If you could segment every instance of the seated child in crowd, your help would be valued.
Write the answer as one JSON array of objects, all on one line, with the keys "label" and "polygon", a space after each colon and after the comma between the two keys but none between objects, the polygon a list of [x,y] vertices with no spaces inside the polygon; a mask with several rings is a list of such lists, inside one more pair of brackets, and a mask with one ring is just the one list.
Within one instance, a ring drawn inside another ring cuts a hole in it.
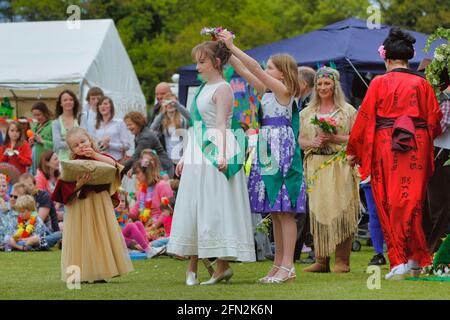
[{"label": "seated child in crowd", "polygon": [[[140,220],[147,229],[149,239],[153,240],[160,236],[159,231],[155,233],[155,230],[150,229],[150,226],[159,219],[161,213],[160,208],[160,202],[163,197],[171,197],[173,192],[168,182],[162,179],[160,175],[160,163],[157,155],[152,152],[151,151],[149,161],[144,161],[143,159],[134,163],[133,168],[133,172],[139,185],[137,189],[137,199],[135,205],[131,208],[129,216],[132,220]],[[163,231],[162,228],[158,229]]]},{"label": "seated child in crowd", "polygon": [[18,213],[17,230],[9,239],[9,243],[12,249],[20,251],[29,251],[46,250],[50,248],[46,241],[45,236],[45,226],[41,219],[36,211],[36,205],[32,196],[28,195],[23,195],[18,197],[14,207]]},{"label": "seated child in crowd", "polygon": [[127,248],[131,249],[135,249],[146,253],[148,258],[154,257],[163,253],[165,248],[163,247],[157,249],[149,246],[149,242],[143,223],[139,221],[132,222],[128,215],[129,213],[129,206],[127,196],[127,192],[121,189],[118,193],[119,197],[119,205],[115,209],[115,213],[127,246]]},{"label": "seated child in crowd", "polygon": [[[15,205],[17,197],[20,195],[19,191],[23,191],[24,194],[24,187],[22,190],[18,190],[17,186],[23,184],[17,184],[12,187],[11,196],[10,200],[7,202],[1,199],[0,198],[0,202],[3,201],[3,202],[0,206],[0,244],[1,250],[9,244],[9,240],[12,234],[13,235],[17,228],[18,213],[12,209]],[[1,185],[1,179],[0,182]]]}]

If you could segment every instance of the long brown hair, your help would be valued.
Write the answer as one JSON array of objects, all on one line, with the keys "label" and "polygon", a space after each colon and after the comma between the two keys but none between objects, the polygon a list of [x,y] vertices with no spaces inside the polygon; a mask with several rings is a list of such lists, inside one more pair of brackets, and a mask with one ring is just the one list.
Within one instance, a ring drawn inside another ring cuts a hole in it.
[{"label": "long brown hair", "polygon": [[102,96],[99,100],[97,106],[97,110],[96,123],[95,128],[98,129],[100,128],[100,124],[103,120],[104,121],[103,117],[100,112],[99,109],[100,106],[104,100],[108,100],[110,104],[111,121],[114,117],[115,113],[115,109],[114,104],[111,98],[107,96]]},{"label": "long brown hair", "polygon": [[[175,108],[174,119],[173,123],[176,129],[181,128],[181,116],[180,112],[176,109]],[[162,125],[163,129],[168,129],[168,128],[172,123],[171,119],[167,116],[165,116],[164,118],[163,116]],[[166,94],[165,94],[163,99],[166,100],[170,99],[171,98],[177,98],[176,95],[170,92]]]},{"label": "long brown hair", "polygon": [[63,112],[62,102],[61,102],[63,94],[67,94],[71,96],[74,102],[73,113],[74,120],[75,119],[77,119],[78,114],[81,108],[80,103],[74,92],[70,90],[66,89],[67,90],[62,91],[58,97],[56,105],[55,118],[58,118]]},{"label": "long brown hair", "polygon": [[269,58],[277,69],[283,74],[283,82],[286,86],[291,96],[297,97],[301,94],[301,89],[298,80],[298,69],[297,64],[295,60],[291,55],[287,54],[276,54]]},{"label": "long brown hair", "polygon": [[[228,49],[223,41],[206,41],[200,44],[199,44],[193,48],[191,54],[193,59],[195,60],[198,53],[201,57],[210,59],[215,69],[222,73],[224,67],[228,62],[232,54],[229,48]],[[216,59],[220,60],[219,65],[216,60]]]},{"label": "long brown hair", "polygon": [[[161,179],[160,173],[161,167],[159,159],[157,155],[153,153],[152,149],[144,149],[141,154],[141,159],[137,161],[133,164],[133,173],[137,173],[139,171],[144,173],[147,186],[152,186],[158,183]],[[142,160],[142,155],[145,154],[150,155],[151,159],[150,158],[150,163],[147,167],[143,165]]]},{"label": "long brown hair", "polygon": [[13,121],[9,123],[9,124],[6,131],[6,136],[3,144],[6,148],[11,142],[11,139],[9,135],[9,131],[12,126],[14,126],[19,130],[20,134],[19,138],[14,148],[16,149],[17,148],[25,141],[25,138],[22,125],[18,122],[17,121]]},{"label": "long brown hair", "polygon": [[[50,169],[47,163],[49,162],[55,152],[52,150],[46,150],[42,152],[38,167],[41,172],[43,173],[47,180],[51,178],[50,175]],[[60,173],[59,170],[56,170],[55,173],[55,178],[59,177]]]}]

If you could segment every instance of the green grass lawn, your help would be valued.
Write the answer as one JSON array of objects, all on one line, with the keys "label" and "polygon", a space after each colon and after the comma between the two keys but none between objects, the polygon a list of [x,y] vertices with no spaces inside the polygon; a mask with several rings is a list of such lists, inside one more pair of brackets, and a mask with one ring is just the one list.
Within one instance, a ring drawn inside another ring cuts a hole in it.
[{"label": "green grass lawn", "polygon": [[[406,281],[385,281],[384,276],[388,270],[387,265],[382,268],[381,288],[372,290],[367,289],[367,280],[370,274],[366,273],[367,263],[373,254],[372,248],[363,247],[361,252],[353,252],[351,258],[352,273],[344,274],[311,274],[301,271],[306,265],[296,264],[297,279],[294,283],[279,285],[263,285],[256,283],[257,279],[265,274],[271,265],[271,261],[246,264],[232,263],[235,274],[229,285],[224,283],[213,286],[203,286],[187,287],[184,283],[186,262],[164,257],[148,260],[133,261],[135,271],[124,277],[112,279],[106,284],[82,285],[80,290],[69,290],[60,279],[60,251],[23,253],[23,252],[0,253],[0,299],[161,299],[165,300],[180,299],[192,300],[203,299],[269,299],[310,299],[314,300],[331,299],[450,299],[450,282]],[[209,275],[203,265],[199,264],[200,281],[208,280]]]}]

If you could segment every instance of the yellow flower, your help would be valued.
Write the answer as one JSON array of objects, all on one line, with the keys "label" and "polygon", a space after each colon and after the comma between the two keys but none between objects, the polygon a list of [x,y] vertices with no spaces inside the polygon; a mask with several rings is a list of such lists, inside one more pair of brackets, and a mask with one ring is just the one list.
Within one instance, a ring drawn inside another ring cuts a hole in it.
[{"label": "yellow flower", "polygon": [[307,188],[307,192],[310,193],[312,192],[312,188]]},{"label": "yellow flower", "polygon": [[321,169],[325,168],[325,164],[321,164],[319,168]]}]

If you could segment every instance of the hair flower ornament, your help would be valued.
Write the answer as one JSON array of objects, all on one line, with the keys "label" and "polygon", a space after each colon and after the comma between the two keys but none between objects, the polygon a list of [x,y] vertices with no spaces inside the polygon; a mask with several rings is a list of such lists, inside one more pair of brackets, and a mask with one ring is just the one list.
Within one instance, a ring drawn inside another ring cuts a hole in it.
[{"label": "hair flower ornament", "polygon": [[[216,41],[219,33],[223,31],[228,31],[228,30],[221,27],[204,27],[200,32],[201,35],[209,35],[211,36],[213,41]],[[230,31],[230,34],[231,32],[233,38],[235,38],[235,34],[234,33]]]},{"label": "hair flower ornament", "polygon": [[384,47],[384,45],[382,45],[378,48],[378,52],[380,56],[382,59],[386,59],[386,51]]}]

